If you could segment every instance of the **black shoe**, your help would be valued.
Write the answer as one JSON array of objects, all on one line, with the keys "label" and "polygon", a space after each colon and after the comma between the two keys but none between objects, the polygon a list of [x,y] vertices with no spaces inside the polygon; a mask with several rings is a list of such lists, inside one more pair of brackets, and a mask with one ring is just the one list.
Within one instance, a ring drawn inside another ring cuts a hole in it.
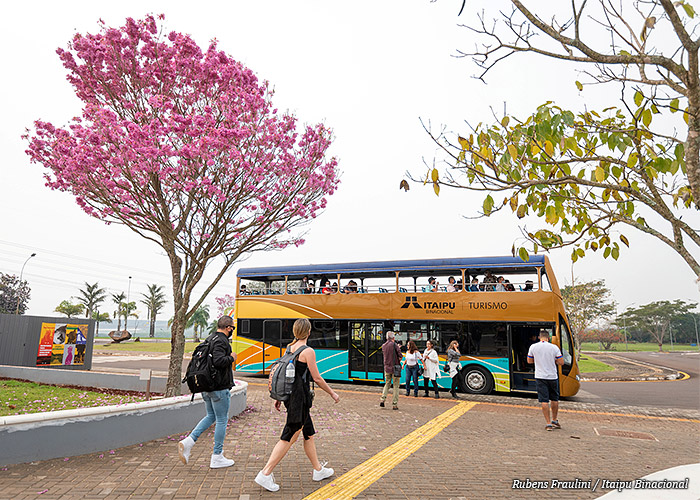
[{"label": "black shoe", "polygon": [[381,401],[379,405],[381,407],[385,407],[385,402],[383,401]]},{"label": "black shoe", "polygon": [[424,395],[424,397],[429,397],[429,393],[427,391]]},{"label": "black shoe", "polygon": [[455,391],[451,391],[451,394],[453,398],[457,398],[457,395]]},{"label": "black shoe", "polygon": [[435,399],[439,399],[439,393],[435,393],[434,399],[435,397]]}]

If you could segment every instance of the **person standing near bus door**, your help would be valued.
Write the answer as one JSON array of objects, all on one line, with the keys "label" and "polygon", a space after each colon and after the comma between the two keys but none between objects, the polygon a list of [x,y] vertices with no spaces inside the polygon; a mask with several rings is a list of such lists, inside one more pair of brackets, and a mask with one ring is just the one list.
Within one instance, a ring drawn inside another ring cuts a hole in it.
[{"label": "person standing near bus door", "polygon": [[395,341],[395,335],[393,331],[387,331],[386,336],[386,341],[382,346],[385,379],[386,381],[383,390],[379,407],[384,407],[388,395],[389,385],[393,384],[393,399],[392,397],[393,410],[398,410],[398,403],[400,379],[400,370],[398,374],[395,373],[395,366],[401,366],[402,355],[400,347]]},{"label": "person standing near bus door", "polygon": [[439,358],[437,352],[435,351],[433,342],[429,339],[426,343],[426,348],[423,354],[424,374],[424,379],[425,397],[429,397],[429,380],[434,387],[435,393],[435,398],[438,399],[439,397],[438,387],[436,379],[438,374],[439,366]]},{"label": "person standing near bus door", "polygon": [[457,391],[459,380],[458,376],[460,365],[460,358],[461,354],[459,350],[459,344],[457,340],[453,340],[450,344],[447,351],[447,361],[450,369],[449,374],[452,379],[451,388],[450,392],[453,398],[457,398],[456,389]]},{"label": "person standing near bus door", "polygon": [[[325,381],[318,370],[314,348],[306,348],[298,356],[295,366],[295,376],[290,397],[284,404],[287,410],[287,420],[280,439],[274,448],[265,466],[256,476],[255,482],[269,491],[278,491],[280,487],[275,481],[273,471],[302,433],[304,440],[304,450],[313,467],[312,477],[313,481],[320,481],[332,476],[334,472],[333,468],[328,468],[318,460],[314,437],[315,431],[310,414],[313,398],[309,384],[311,378],[317,385],[331,396],[335,403],[339,403],[339,397],[335,392]],[[306,345],[311,331],[311,322],[307,319],[297,319],[293,326],[294,341],[287,347],[291,352],[295,352]],[[280,411],[282,401],[275,401],[275,410]]]},{"label": "person standing near bus door", "polygon": [[[561,366],[565,363],[560,349],[549,342],[549,332],[541,328],[538,342],[530,346],[527,358],[528,363],[535,365],[535,378],[538,395],[538,400],[541,404],[543,414],[546,421],[545,430],[561,429],[558,419],[559,386],[557,365]],[[551,401],[551,422],[550,419],[550,399]]]},{"label": "person standing near bus door", "polygon": [[411,382],[413,382],[414,390],[414,397],[418,397],[419,383],[419,372],[420,368],[419,361],[421,359],[421,355],[414,341],[409,339],[405,359],[405,380],[406,396],[410,396],[411,386]]}]

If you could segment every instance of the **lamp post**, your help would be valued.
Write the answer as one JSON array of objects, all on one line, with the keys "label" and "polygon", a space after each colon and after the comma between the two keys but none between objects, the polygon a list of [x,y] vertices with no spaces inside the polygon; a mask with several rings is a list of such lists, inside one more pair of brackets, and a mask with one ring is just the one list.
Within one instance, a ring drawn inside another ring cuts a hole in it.
[{"label": "lamp post", "polygon": [[[623,325],[625,340],[625,352],[629,351],[628,350],[628,343],[626,325],[626,316],[623,316]],[[635,303],[633,302],[625,307],[625,312],[624,310],[623,314],[626,313],[627,309],[633,305],[635,305]]]},{"label": "lamp post", "polygon": [[696,338],[696,346],[697,344],[699,351],[700,349],[700,342],[698,338],[698,331],[697,322],[695,316],[695,314],[691,314],[691,318],[693,319],[695,328]]},{"label": "lamp post", "polygon": [[[22,280],[24,267],[25,267],[28,261],[32,258],[36,256],[36,253],[32,253],[26,260],[23,265],[21,269],[20,277],[19,282],[19,286],[21,287]],[[20,295],[20,291],[18,288],[18,295],[17,299],[16,312],[15,314],[19,315]]]},{"label": "lamp post", "polygon": [[127,299],[125,307],[125,331],[128,331],[127,326],[129,311],[129,306],[130,288],[131,284],[132,276],[128,277],[129,281],[128,284]]}]

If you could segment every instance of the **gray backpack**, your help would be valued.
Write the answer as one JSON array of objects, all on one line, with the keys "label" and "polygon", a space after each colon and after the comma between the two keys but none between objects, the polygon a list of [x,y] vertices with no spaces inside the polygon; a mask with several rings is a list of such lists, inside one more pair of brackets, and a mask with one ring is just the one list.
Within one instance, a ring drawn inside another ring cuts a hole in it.
[{"label": "gray backpack", "polygon": [[287,378],[287,368],[290,363],[294,364],[300,353],[309,346],[304,346],[299,347],[295,352],[291,352],[288,347],[283,356],[273,363],[270,369],[268,381],[268,387],[271,398],[280,401],[287,401],[292,393],[292,389],[295,377]]}]

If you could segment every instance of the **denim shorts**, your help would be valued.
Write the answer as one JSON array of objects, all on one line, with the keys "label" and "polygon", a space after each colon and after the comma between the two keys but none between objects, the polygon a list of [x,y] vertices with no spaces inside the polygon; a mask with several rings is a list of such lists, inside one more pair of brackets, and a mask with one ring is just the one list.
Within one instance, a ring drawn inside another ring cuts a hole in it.
[{"label": "denim shorts", "polygon": [[559,383],[558,379],[535,379],[536,383],[538,398],[539,403],[546,403],[550,401],[559,401]]}]

